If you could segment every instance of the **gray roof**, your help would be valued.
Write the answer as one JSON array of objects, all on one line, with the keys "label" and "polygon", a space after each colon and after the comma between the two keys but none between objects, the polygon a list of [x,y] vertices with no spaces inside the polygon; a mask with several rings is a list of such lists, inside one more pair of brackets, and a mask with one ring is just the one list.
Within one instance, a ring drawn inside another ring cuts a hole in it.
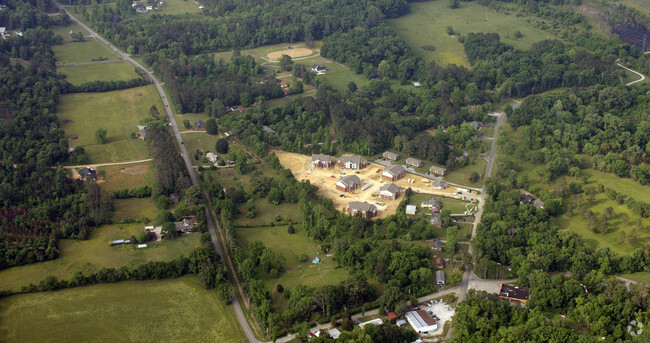
[{"label": "gray roof", "polygon": [[441,202],[439,199],[435,198],[431,198],[430,200],[425,201],[422,203],[422,207],[426,207],[428,206],[436,208],[440,208],[441,206]]},{"label": "gray roof", "polygon": [[416,159],[412,157],[408,157],[405,162],[408,164],[414,165],[419,164],[417,165],[424,163],[420,160]]},{"label": "gray roof", "polygon": [[445,283],[445,275],[444,271],[440,270],[436,271],[436,279],[438,283]]},{"label": "gray roof", "polygon": [[430,172],[435,172],[439,173],[446,172],[446,168],[434,166],[431,166],[429,169]]},{"label": "gray roof", "polygon": [[442,221],[440,217],[439,213],[433,212],[432,214],[431,221],[430,219],[431,224],[439,226],[442,225]]},{"label": "gray roof", "polygon": [[380,188],[380,191],[387,191],[394,194],[398,193],[400,189],[400,187],[395,184],[391,183],[384,185]]},{"label": "gray roof", "polygon": [[355,184],[359,184],[360,186],[360,182],[361,182],[359,177],[355,175],[348,175],[339,179],[339,181],[348,186],[351,186]]},{"label": "gray roof", "polygon": [[384,170],[384,172],[387,172],[393,175],[397,175],[405,171],[403,167],[399,165],[394,165],[390,167],[389,167]]},{"label": "gray roof", "polygon": [[194,222],[192,218],[186,217],[181,221],[179,222],[174,222],[176,230],[190,229],[194,227]]},{"label": "gray roof", "polygon": [[435,248],[442,249],[444,245],[443,242],[436,238],[435,237],[432,241],[432,248]]},{"label": "gray roof", "polygon": [[349,155],[345,155],[341,157],[340,157],[338,162],[346,164],[344,163],[350,162],[354,164],[360,164],[363,162],[365,162],[365,159],[359,156]]},{"label": "gray roof", "polygon": [[472,121],[472,122],[467,123],[474,128],[478,130],[481,126],[481,124],[480,123],[476,121]]},{"label": "gray roof", "polygon": [[434,182],[434,187],[439,187],[443,188],[443,189],[448,187],[448,183],[447,182],[443,180],[439,180]]},{"label": "gray roof", "polygon": [[385,151],[383,154],[384,157],[388,157],[389,156],[395,159],[398,159],[399,158],[399,154],[388,151]]},{"label": "gray roof", "polygon": [[318,154],[312,154],[312,163],[315,162],[331,162],[331,158],[332,159],[330,155]]},{"label": "gray roof", "polygon": [[376,206],[367,202],[364,202],[354,201],[349,203],[348,203],[347,207],[351,209],[353,209],[364,212],[371,212],[376,211]]}]

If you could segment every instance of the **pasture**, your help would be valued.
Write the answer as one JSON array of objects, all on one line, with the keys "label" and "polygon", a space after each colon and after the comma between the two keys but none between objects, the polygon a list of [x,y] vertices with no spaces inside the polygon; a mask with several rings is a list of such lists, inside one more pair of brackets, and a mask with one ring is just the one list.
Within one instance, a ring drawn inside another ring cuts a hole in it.
[{"label": "pasture", "polygon": [[[137,341],[141,341],[245,342],[245,338],[239,327],[231,308],[225,305],[215,292],[204,289],[196,276],[186,276],[176,279],[149,281],[138,281],[96,285],[50,292],[16,295],[0,300],[0,319],[3,324],[0,328],[0,341],[11,342],[44,342]],[[38,322],[38,330],[33,326]]]},{"label": "pasture", "polygon": [[[87,155],[93,163],[102,163],[144,159],[148,157],[148,151],[143,140],[130,138],[130,133],[137,131],[136,126],[140,120],[149,117],[149,108],[154,105],[162,112],[163,106],[158,94],[152,85],[100,93],[82,93],[68,94],[61,96],[57,115],[66,134],[72,145],[84,146]],[[95,137],[95,132],[99,127],[107,130],[105,144],[97,144]]]},{"label": "pasture", "polygon": [[114,81],[129,80],[140,77],[134,70],[132,66],[126,62],[121,61],[119,62],[112,62],[92,64],[82,65],[75,65],[57,66],[57,72],[60,73],[65,74],[67,81],[74,85],[80,85],[87,82],[96,81]]},{"label": "pasture", "polygon": [[[117,268],[123,265],[136,265],[152,261],[169,261],[181,255],[187,256],[192,249],[200,246],[200,233],[194,233],[185,235],[173,240],[163,240],[159,242],[148,242],[149,247],[145,249],[136,249],[132,244],[109,246],[110,241],[120,239],[130,239],[131,235],[136,235],[144,229],[145,223],[134,223],[130,224],[113,224],[91,229],[89,239],[84,241],[67,239],[61,239],[59,243],[60,257],[54,260],[10,268],[0,271],[0,288],[11,289],[16,289],[31,283],[37,284],[47,276],[52,275],[60,279],[68,279],[78,270],[87,274],[96,272],[102,267],[108,267]],[[119,199],[114,201],[116,213],[113,217],[113,221],[117,223],[123,218],[130,217],[140,218],[144,216],[152,219],[157,212],[149,197],[142,199]]]},{"label": "pasture", "polygon": [[84,42],[76,42],[59,45],[53,45],[52,47],[57,63],[78,63],[96,61],[105,59],[108,60],[119,58],[113,52],[103,45],[93,39],[89,39]]},{"label": "pasture", "polygon": [[[448,9],[448,1],[409,2],[410,13],[395,19],[388,20],[389,24],[397,31],[400,37],[406,41],[417,55],[428,61],[433,61],[442,65],[452,64],[469,66],[464,51],[463,45],[459,43],[457,35],[451,36],[447,34],[447,27],[450,26],[463,36],[470,32],[499,33],[501,41],[520,49],[528,49],[535,42],[546,39],[552,39],[557,37],[535,27],[532,23],[535,19],[534,17],[518,16],[515,10],[505,13],[500,13],[476,2],[461,2],[458,9]],[[518,39],[513,36],[515,31],[519,31],[524,35]],[[435,46],[435,51],[425,50],[423,47],[431,45]]]}]

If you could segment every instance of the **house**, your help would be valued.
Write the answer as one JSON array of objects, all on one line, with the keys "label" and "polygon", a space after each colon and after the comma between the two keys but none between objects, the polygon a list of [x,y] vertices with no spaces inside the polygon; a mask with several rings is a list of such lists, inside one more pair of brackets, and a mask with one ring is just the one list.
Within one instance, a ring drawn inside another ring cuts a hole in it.
[{"label": "house", "polygon": [[421,203],[421,207],[423,208],[427,208],[432,210],[435,212],[439,212],[441,208],[441,202],[439,199],[435,198],[431,198],[431,199],[425,201]]},{"label": "house", "polygon": [[175,226],[177,232],[184,233],[186,233],[191,232],[195,225],[194,218],[194,216],[185,216],[182,221],[178,222],[174,222]]},{"label": "house", "polygon": [[0,4],[0,11],[2,11],[8,8],[8,6],[3,4]]},{"label": "house", "polygon": [[426,311],[422,310],[417,310],[415,311],[410,311],[405,314],[406,319],[411,326],[416,332],[421,333],[426,333],[433,332],[438,330],[438,326],[436,320],[429,315]]},{"label": "house", "polygon": [[468,125],[469,125],[475,129],[475,130],[479,130],[481,127],[482,126],[480,122],[476,121],[471,121],[473,122],[469,122]]},{"label": "house", "polygon": [[218,155],[215,154],[211,152],[207,152],[209,153],[206,153],[206,156],[210,163],[216,163],[218,159]]},{"label": "house", "polygon": [[148,244],[140,244],[136,246],[138,247],[136,248],[141,249],[149,247],[146,245]]},{"label": "house", "polygon": [[352,215],[357,215],[363,218],[371,218],[377,215],[377,209],[375,205],[365,202],[354,201],[347,204],[347,212]]},{"label": "house", "polygon": [[406,207],[406,211],[405,211],[407,215],[415,215],[417,210],[417,207],[414,205],[407,205]]},{"label": "house", "polygon": [[132,242],[129,240],[119,239],[121,240],[116,240],[112,241],[110,245],[112,246],[115,245],[125,244],[129,244]]},{"label": "house", "polygon": [[446,175],[447,173],[447,169],[442,167],[432,166],[429,169],[429,173],[438,176]]},{"label": "house", "polygon": [[171,193],[173,194],[169,194],[169,199],[171,203],[178,203],[178,202],[180,198],[179,194],[175,193]]},{"label": "house", "polygon": [[286,81],[282,81],[279,83],[281,88],[286,88],[288,87],[288,83]]},{"label": "house", "polygon": [[145,13],[147,12],[147,8],[145,6],[138,4],[133,4],[136,11],[136,12],[141,13]]},{"label": "house", "polygon": [[542,208],[544,207],[544,203],[535,197],[520,190],[521,194],[520,199],[521,204],[529,205],[533,205],[538,208]]},{"label": "house", "polygon": [[443,249],[444,245],[442,241],[436,238],[434,238],[430,240],[427,240],[427,242],[431,242],[432,244],[432,250],[435,252],[439,252],[443,251]]},{"label": "house", "polygon": [[439,212],[433,211],[432,210],[432,215],[430,221],[430,223],[436,227],[437,228],[441,228],[442,226],[442,221]]},{"label": "house", "polygon": [[223,134],[227,137],[228,137],[232,136],[232,132],[228,131],[227,131]]},{"label": "house", "polygon": [[263,131],[269,133],[275,134],[276,136],[278,135],[276,131],[269,127],[265,125],[263,125],[262,128]]},{"label": "house", "polygon": [[388,151],[385,151],[382,156],[383,158],[395,161],[399,159],[400,158],[399,154]]},{"label": "house", "polygon": [[147,130],[146,126],[141,126],[139,125],[137,126],[140,136],[141,139],[145,140],[147,135]]},{"label": "house", "polygon": [[318,154],[312,154],[312,161],[311,163],[312,167],[327,168],[331,167],[333,165],[332,161],[332,157],[330,155]]},{"label": "house", "polygon": [[413,85],[416,89],[417,88],[421,87],[421,83],[419,82],[414,82]]},{"label": "house", "polygon": [[362,169],[366,167],[367,166],[367,162],[363,157],[350,155],[345,155],[338,159],[338,164],[341,168],[352,169]]},{"label": "house", "polygon": [[358,326],[363,329],[363,327],[369,324],[371,324],[377,326],[382,325],[384,321],[379,318],[365,322],[361,323]]},{"label": "house", "polygon": [[396,321],[396,325],[399,327],[402,327],[408,325],[408,322],[406,320],[400,319]]},{"label": "house", "polygon": [[69,145],[67,149],[67,152],[70,153],[74,151],[76,147],[75,145]]},{"label": "house", "polygon": [[194,121],[194,128],[197,130],[204,130],[205,128],[205,124],[203,120],[196,120],[198,121]]},{"label": "house", "polygon": [[469,155],[468,153],[464,151],[462,155],[455,158],[455,160],[456,162],[467,161],[469,160]]},{"label": "house", "polygon": [[530,295],[530,292],[528,288],[514,286],[512,285],[502,284],[500,288],[499,295],[502,299],[524,303],[526,302]]},{"label": "house", "polygon": [[146,10],[148,11],[153,10],[153,6],[146,6]]},{"label": "house", "polygon": [[321,66],[314,64],[313,66],[312,64],[311,70],[318,73],[319,74],[325,73],[327,71],[326,67],[322,66]]},{"label": "house", "polygon": [[231,111],[238,111],[242,113],[244,113],[246,109],[246,108],[240,105],[236,105],[231,107]]},{"label": "house", "polygon": [[339,179],[336,183],[336,188],[341,191],[348,192],[354,191],[355,190],[360,187],[361,182],[359,177],[355,175],[348,175]]},{"label": "house", "polygon": [[436,283],[441,286],[445,284],[445,274],[443,270],[439,270],[437,271],[436,272]]},{"label": "house", "polygon": [[0,27],[0,38],[5,39],[6,33],[6,27]]},{"label": "house", "polygon": [[404,176],[405,172],[405,171],[403,167],[398,165],[394,165],[385,169],[382,173],[382,176],[385,180],[390,181],[396,181],[400,179]]},{"label": "house", "polygon": [[95,169],[91,167],[92,168],[83,168],[79,170],[79,173],[80,177],[83,181],[87,181],[89,178],[95,181],[98,179],[96,170]]},{"label": "house", "polygon": [[391,183],[384,185],[380,188],[380,198],[383,199],[387,199],[394,200],[398,198],[400,193],[400,187],[395,184]]},{"label": "house", "polygon": [[408,157],[405,162],[406,164],[417,168],[422,167],[423,163],[422,161],[411,157]]},{"label": "house", "polygon": [[436,257],[435,262],[436,268],[439,269],[443,269],[445,265],[444,259],[441,257]]},{"label": "house", "polygon": [[388,312],[387,314],[387,318],[390,320],[391,319],[396,319],[400,317],[394,312]]},{"label": "house", "polygon": [[323,330],[319,330],[314,333],[313,336],[318,337],[322,336],[325,331],[329,336],[330,337],[335,340],[338,339],[341,333],[339,329],[333,328],[335,329]]},{"label": "house", "polygon": [[448,187],[448,183],[446,181],[440,180],[436,180],[435,182],[434,180],[433,187],[435,189],[442,190],[447,188]]}]

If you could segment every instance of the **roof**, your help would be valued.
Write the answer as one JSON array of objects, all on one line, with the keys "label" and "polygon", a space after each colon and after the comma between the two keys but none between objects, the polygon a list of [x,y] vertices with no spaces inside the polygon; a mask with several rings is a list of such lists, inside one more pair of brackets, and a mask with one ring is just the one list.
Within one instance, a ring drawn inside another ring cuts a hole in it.
[{"label": "roof", "polygon": [[521,198],[520,196],[521,202],[523,202],[525,204],[529,204],[533,203],[536,199],[534,196],[527,194],[521,194]]},{"label": "roof", "polygon": [[83,168],[79,170],[79,174],[82,179],[85,180],[90,176],[91,177],[95,180],[97,180],[97,174],[95,169],[91,168]]},{"label": "roof", "polygon": [[476,129],[478,129],[482,126],[481,125],[480,123],[476,121],[471,121],[473,122],[469,122],[468,124]]},{"label": "roof", "polygon": [[385,151],[383,154],[383,156],[391,156],[389,157],[397,159],[399,156],[399,154],[388,151]]},{"label": "roof", "polygon": [[417,209],[418,208],[414,205],[407,205],[406,208],[406,213],[411,213],[409,212],[415,213]]},{"label": "roof", "polygon": [[422,310],[418,310],[414,311],[406,312],[406,317],[409,321],[416,331],[420,331],[424,328],[429,327],[434,325],[438,326],[436,322],[426,311]]},{"label": "roof", "polygon": [[525,301],[530,297],[530,292],[528,288],[515,286],[506,284],[502,284],[499,292],[499,296],[504,297]]},{"label": "roof", "polygon": [[194,121],[194,125],[198,127],[199,126],[203,126],[205,125],[203,120],[196,120],[198,121]]},{"label": "roof", "polygon": [[349,203],[348,203],[347,207],[351,209],[354,209],[360,211],[367,212],[376,211],[376,207],[372,204],[365,202],[354,201]]},{"label": "roof", "polygon": [[410,157],[408,158],[407,158],[405,162],[408,164],[421,164],[424,163],[420,160],[413,158],[414,157]]},{"label": "roof", "polygon": [[147,134],[147,130],[146,126],[139,126],[141,125],[137,126],[138,129],[142,138],[145,139],[146,139]]},{"label": "roof", "polygon": [[322,162],[324,161],[331,162],[331,158],[332,159],[330,155],[318,154],[312,154],[312,163],[321,161]]},{"label": "roof", "polygon": [[446,172],[446,168],[434,166],[431,166],[429,169],[430,172]]},{"label": "roof", "polygon": [[439,266],[444,266],[444,259],[441,257],[437,257],[435,260],[436,265]]},{"label": "roof", "polygon": [[391,193],[394,194],[398,193],[400,189],[400,187],[395,184],[391,183],[383,185],[380,189],[380,191],[386,191]]},{"label": "roof", "polygon": [[445,283],[445,274],[443,270],[439,270],[437,271],[436,272],[436,281],[440,283]]},{"label": "roof", "polygon": [[444,245],[443,242],[436,238],[435,237],[432,241],[432,248],[437,248],[442,249]]},{"label": "roof", "polygon": [[448,188],[448,183],[446,181],[440,180],[434,182],[434,187]]},{"label": "roof", "polygon": [[430,221],[432,225],[437,226],[438,226],[442,225],[442,221],[440,217],[439,213],[435,212],[432,212],[432,216]]},{"label": "roof", "polygon": [[352,186],[354,184],[360,184],[360,182],[361,182],[359,177],[355,175],[348,175],[343,177],[338,181],[348,186]]},{"label": "roof", "polygon": [[376,318],[378,319],[375,319],[365,322],[359,324],[359,327],[363,328],[366,325],[370,324],[377,325],[377,326],[383,324],[383,320],[380,319],[380,318]]},{"label": "roof", "polygon": [[176,230],[189,229],[193,228],[194,226],[194,222],[192,218],[186,217],[181,221],[179,222],[174,222]]},{"label": "roof", "polygon": [[421,83],[419,82],[414,82],[413,85],[415,87],[420,87],[421,85]]},{"label": "roof", "polygon": [[387,315],[388,319],[396,318],[400,317],[394,312],[388,312]]},{"label": "roof", "polygon": [[349,162],[355,164],[360,164],[363,162],[365,162],[365,159],[359,156],[349,155],[345,155],[340,158],[339,159],[339,163],[343,163],[344,164]]},{"label": "roof", "polygon": [[387,172],[393,175],[399,175],[399,174],[404,172],[405,171],[403,167],[399,165],[394,165],[385,169],[384,168],[384,172]]},{"label": "roof", "polygon": [[407,323],[407,321],[402,319],[399,320],[398,321],[397,319],[396,324],[400,326],[408,324]]},{"label": "roof", "polygon": [[6,31],[6,27],[0,27],[0,33],[5,33]]},{"label": "roof", "polygon": [[427,206],[440,209],[439,208],[441,207],[441,202],[439,199],[435,198],[432,198],[423,202],[422,203],[422,207],[427,207]]},{"label": "roof", "polygon": [[334,339],[338,339],[341,333],[338,329],[334,328],[333,329],[329,329],[328,332],[331,338]]}]

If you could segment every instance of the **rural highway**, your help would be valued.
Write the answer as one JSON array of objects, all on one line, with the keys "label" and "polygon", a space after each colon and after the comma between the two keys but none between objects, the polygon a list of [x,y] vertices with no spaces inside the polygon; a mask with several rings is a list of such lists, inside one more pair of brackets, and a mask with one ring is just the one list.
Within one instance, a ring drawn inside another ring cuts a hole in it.
[{"label": "rural highway", "polygon": [[[165,92],[162,86],[149,70],[136,61],[128,54],[118,49],[79,20],[70,13],[57,1],[53,0],[54,3],[60,10],[68,15],[72,21],[76,23],[88,32],[95,39],[106,46],[123,59],[144,72],[153,83],[161,97],[163,103],[172,128],[191,180],[193,185],[198,185],[198,179],[192,166],[191,161],[185,147],[171,107]],[[255,337],[245,317],[237,298],[233,293],[232,302],[239,323],[247,338],[251,342],[256,343],[260,342]],[[212,219],[206,205],[206,214],[208,231],[210,234],[212,243],[218,253],[223,257],[223,253],[219,244]],[[225,263],[225,258],[222,258],[222,263]]]}]

